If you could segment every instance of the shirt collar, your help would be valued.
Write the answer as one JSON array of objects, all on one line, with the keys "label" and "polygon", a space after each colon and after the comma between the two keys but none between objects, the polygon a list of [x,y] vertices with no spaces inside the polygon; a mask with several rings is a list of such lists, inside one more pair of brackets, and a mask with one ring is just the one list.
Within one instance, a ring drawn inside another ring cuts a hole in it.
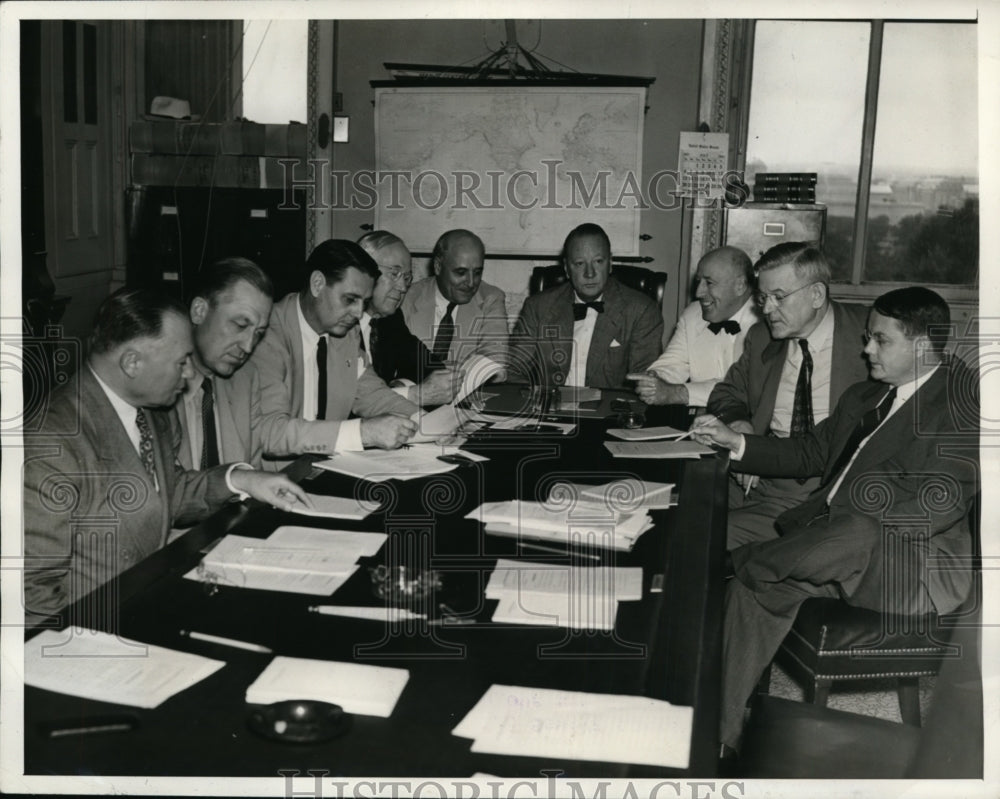
[{"label": "shirt collar", "polygon": [[93,368],[88,363],[88,367],[99,385],[107,397],[113,408],[128,430],[130,426],[134,427],[137,414],[137,408],[133,405],[122,398],[109,386],[104,382]]},{"label": "shirt collar", "polygon": [[760,318],[756,311],[756,303],[751,295],[745,302],[729,319],[740,323],[742,329],[747,329]]},{"label": "shirt collar", "polygon": [[297,294],[295,302],[303,346],[305,351],[310,351],[315,350],[321,334],[316,333],[309,324],[304,315],[301,304],[301,296]]},{"label": "shirt collar", "polygon": [[823,317],[817,326],[810,334],[805,337],[811,352],[817,352],[822,350],[829,346],[832,341],[834,330],[834,317],[832,305],[828,304]]}]

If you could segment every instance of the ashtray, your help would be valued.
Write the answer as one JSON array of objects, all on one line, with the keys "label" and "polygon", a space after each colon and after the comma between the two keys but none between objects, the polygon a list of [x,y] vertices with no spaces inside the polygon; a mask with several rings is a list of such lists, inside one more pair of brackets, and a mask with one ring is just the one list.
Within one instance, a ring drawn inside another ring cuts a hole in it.
[{"label": "ashtray", "polygon": [[388,605],[409,607],[429,601],[433,594],[442,588],[441,576],[437,571],[430,569],[417,569],[400,566],[388,567],[383,564],[369,569],[374,596],[385,601]]},{"label": "ashtray", "polygon": [[316,700],[288,700],[254,708],[247,720],[247,727],[255,733],[269,739],[290,743],[318,743],[343,735],[350,729],[352,716],[344,712],[342,706]]}]

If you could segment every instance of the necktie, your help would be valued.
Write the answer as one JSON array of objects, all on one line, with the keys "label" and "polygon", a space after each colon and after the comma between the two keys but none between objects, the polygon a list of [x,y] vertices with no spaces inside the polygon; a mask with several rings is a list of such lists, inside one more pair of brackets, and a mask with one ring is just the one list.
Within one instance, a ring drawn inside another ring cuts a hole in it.
[{"label": "necktie", "polygon": [[211,378],[205,377],[202,382],[202,389],[203,393],[201,406],[203,439],[200,466],[202,470],[216,466],[220,463],[214,414],[213,387]]},{"label": "necktie", "polygon": [[156,490],[160,491],[156,471],[152,432],[147,418],[143,409],[138,407],[136,417],[136,425],[140,434],[139,454],[145,469]]},{"label": "necktie", "polygon": [[450,349],[455,330],[455,326],[452,313],[457,304],[449,301],[445,314],[442,318],[437,330],[433,344],[432,353],[436,359],[443,361],[446,360]]},{"label": "necktie", "polygon": [[708,323],[708,328],[715,336],[721,331],[725,331],[728,335],[736,335],[741,331],[741,327],[738,321],[732,320],[728,320],[721,322],[714,322]]},{"label": "necktie", "polygon": [[369,329],[369,337],[368,354],[371,365],[375,368],[376,360],[378,333],[378,320],[373,319]]},{"label": "necktie", "polygon": [[319,337],[317,346],[316,359],[318,379],[317,380],[317,399],[316,420],[325,420],[327,400],[327,346],[326,335]]},{"label": "necktie", "polygon": [[598,313],[602,313],[604,310],[604,301],[590,301],[592,302],[578,303],[574,303],[573,308],[573,313],[574,321],[580,321],[585,318],[588,308],[592,308]]},{"label": "necktie", "polygon": [[793,408],[790,433],[790,437],[801,437],[810,432],[814,426],[811,390],[811,379],[813,364],[806,339],[798,339],[802,352],[802,362],[800,368],[793,401]]},{"label": "necktie", "polygon": [[831,477],[835,478],[847,465],[863,440],[873,433],[887,416],[896,398],[897,388],[893,387],[882,398],[876,406],[864,414],[839,454],[830,473]]}]

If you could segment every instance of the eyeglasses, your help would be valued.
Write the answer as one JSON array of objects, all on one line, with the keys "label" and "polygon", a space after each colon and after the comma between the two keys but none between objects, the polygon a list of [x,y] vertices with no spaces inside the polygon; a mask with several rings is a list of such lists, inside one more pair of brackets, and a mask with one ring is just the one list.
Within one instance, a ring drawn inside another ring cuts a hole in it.
[{"label": "eyeglasses", "polygon": [[413,279],[412,272],[408,272],[398,268],[394,268],[383,273],[389,282],[398,284],[401,283],[407,287],[411,285]]},{"label": "eyeglasses", "polygon": [[787,298],[815,284],[815,281],[806,284],[796,289],[786,293],[777,293],[755,292],[753,296],[756,304],[762,308],[766,306],[768,300],[771,300],[776,306],[780,307]]}]

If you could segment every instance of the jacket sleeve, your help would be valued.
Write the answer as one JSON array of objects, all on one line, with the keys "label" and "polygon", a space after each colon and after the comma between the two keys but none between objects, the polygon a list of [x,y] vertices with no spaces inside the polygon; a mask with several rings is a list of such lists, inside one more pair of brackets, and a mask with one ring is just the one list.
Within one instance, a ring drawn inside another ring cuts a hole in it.
[{"label": "jacket sleeve", "polygon": [[169,443],[163,454],[165,466],[172,474],[168,477],[171,487],[170,512],[173,526],[182,527],[197,523],[216,511],[227,501],[236,497],[227,487],[225,476],[229,465],[222,465],[201,471],[184,469],[176,457],[182,438],[182,433],[176,414],[157,414],[155,418],[163,426],[157,433],[165,436]]},{"label": "jacket sleeve", "polygon": [[409,417],[418,411],[418,406],[394,391],[377,375],[373,368],[369,367],[359,378],[352,408],[352,412],[358,417],[367,418],[389,414],[396,414]]},{"label": "jacket sleeve", "polygon": [[531,382],[531,376],[537,369],[541,359],[538,349],[538,333],[539,327],[538,304],[529,296],[525,301],[510,337],[510,346],[508,358],[508,380],[512,382]]},{"label": "jacket sleeve", "polygon": [[634,309],[639,315],[632,329],[631,338],[629,346],[628,372],[634,372],[643,371],[656,359],[661,350],[663,329],[663,322],[660,310],[655,303],[649,301]]},{"label": "jacket sleeve", "polygon": [[484,300],[482,316],[478,321],[479,328],[476,332],[478,344],[475,352],[506,366],[508,356],[509,330],[505,299],[505,294],[502,290],[494,288],[486,296]]}]

